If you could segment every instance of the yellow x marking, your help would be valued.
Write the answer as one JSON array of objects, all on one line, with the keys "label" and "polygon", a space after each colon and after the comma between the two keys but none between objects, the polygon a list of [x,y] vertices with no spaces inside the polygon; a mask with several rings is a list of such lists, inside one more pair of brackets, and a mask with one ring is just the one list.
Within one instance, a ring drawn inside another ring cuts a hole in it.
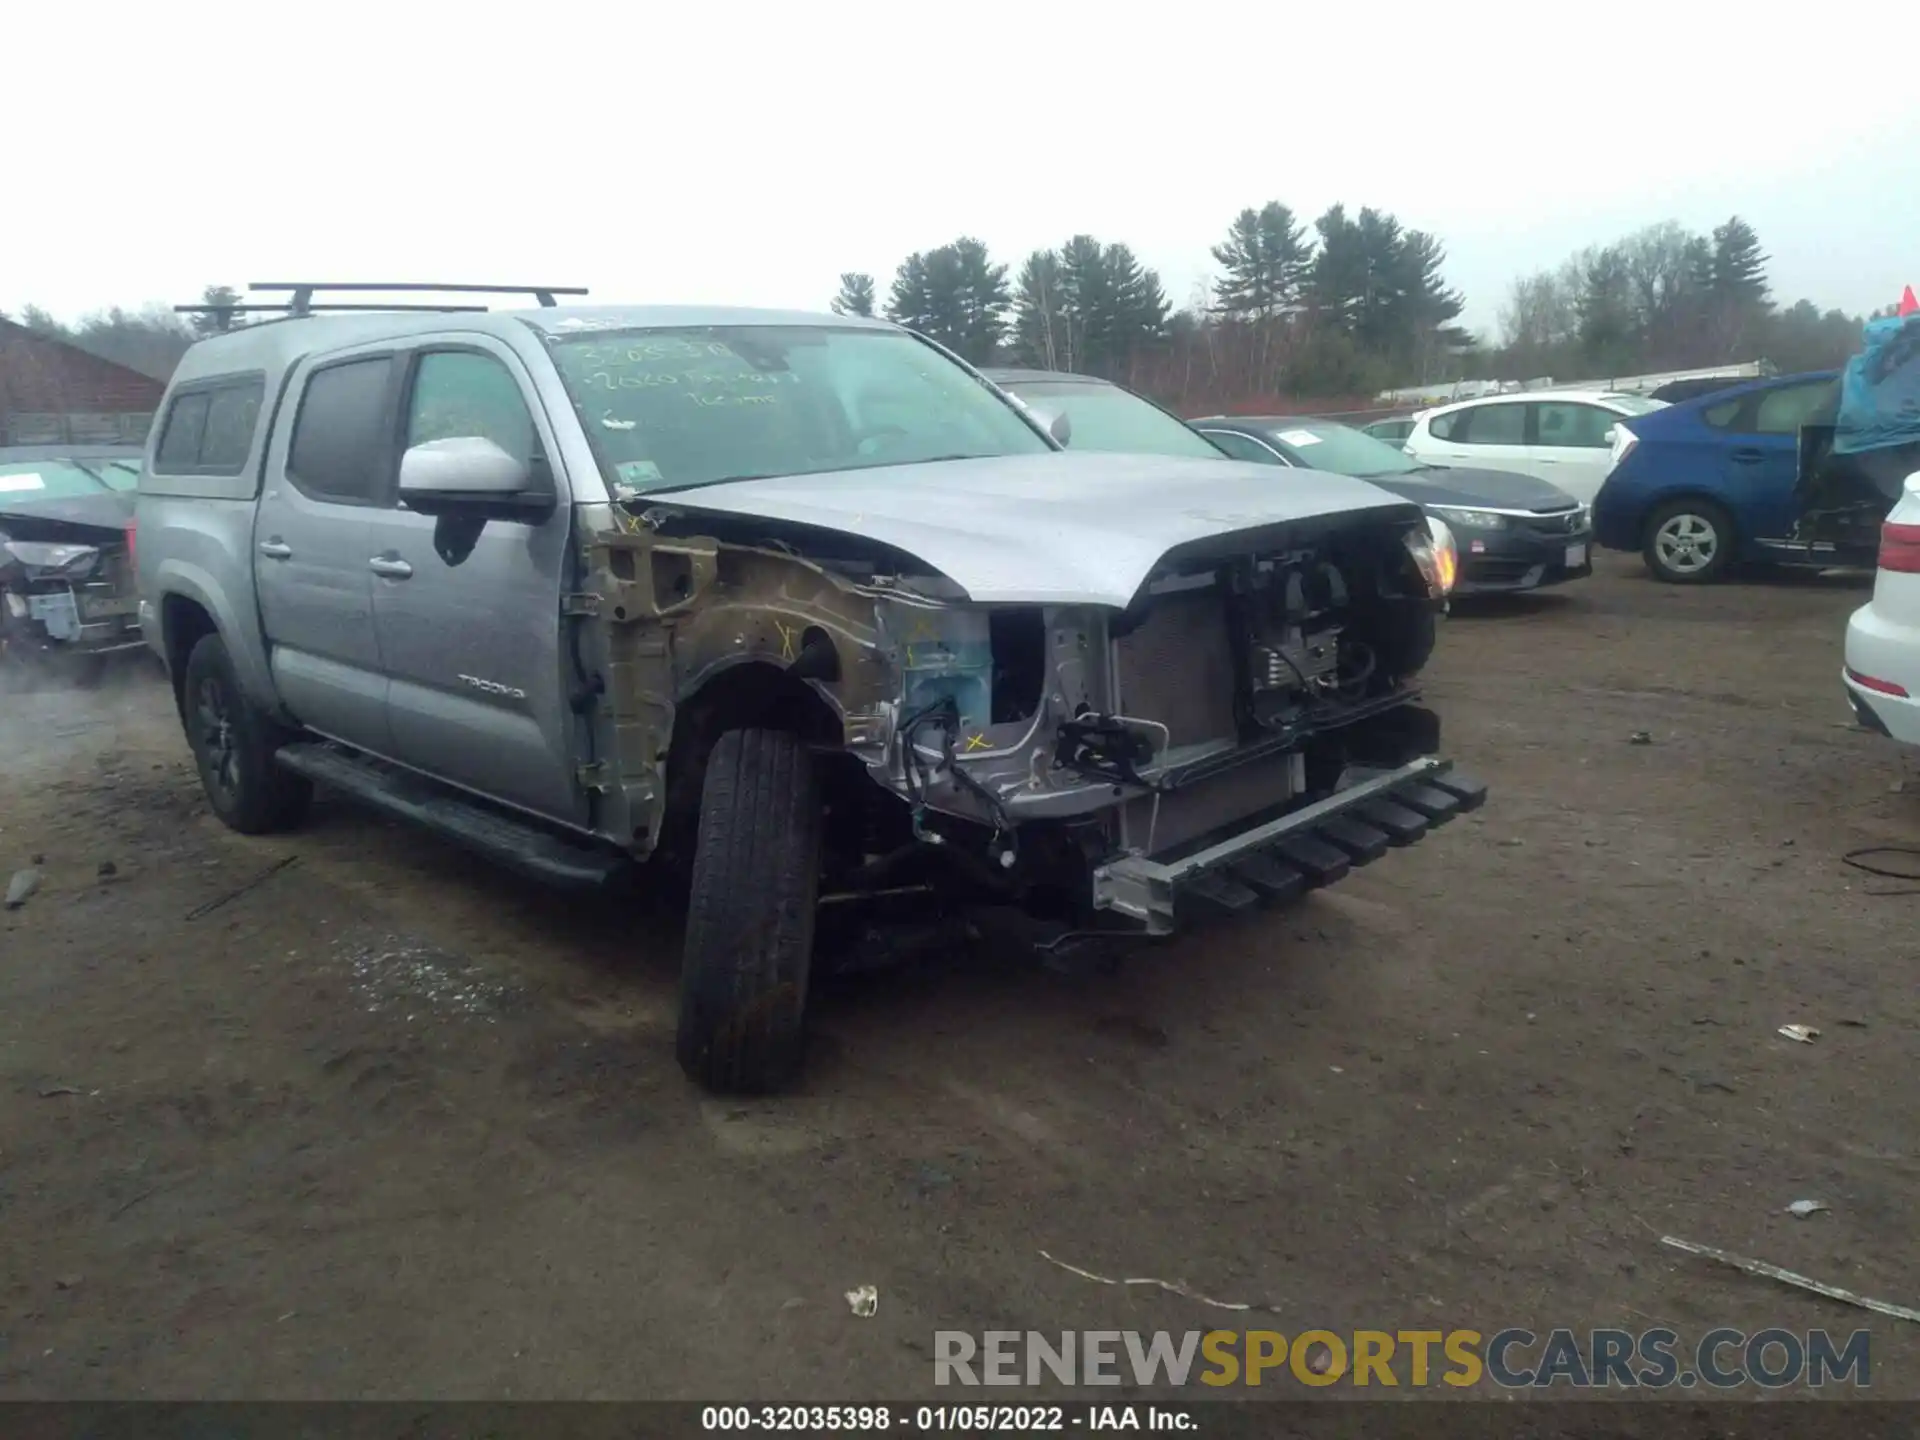
[{"label": "yellow x marking", "polygon": [[791,627],[775,618],[774,623],[780,635],[782,644],[781,660],[789,662],[795,660],[794,638],[798,629],[797,625]]},{"label": "yellow x marking", "polygon": [[970,752],[979,749],[988,748],[989,742],[984,733],[977,733],[968,737],[965,749]]}]

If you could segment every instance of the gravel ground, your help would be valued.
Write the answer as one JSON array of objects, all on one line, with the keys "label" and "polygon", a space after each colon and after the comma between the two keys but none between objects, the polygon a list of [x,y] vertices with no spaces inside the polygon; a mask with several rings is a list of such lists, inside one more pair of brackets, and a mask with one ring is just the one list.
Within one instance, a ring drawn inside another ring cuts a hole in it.
[{"label": "gravel ground", "polygon": [[[0,927],[0,1397],[924,1397],[935,1329],[1201,1328],[1242,1323],[1173,1293],[1093,1285],[1037,1253],[1103,1274],[1176,1278],[1211,1296],[1263,1305],[1279,1330],[1531,1326],[1874,1328],[1874,1390],[1920,1396],[1912,1328],[1661,1249],[1671,1232],[1905,1304],[1920,1304],[1919,1151],[1912,1104],[1917,896],[1890,896],[1838,858],[1861,845],[1920,843],[1920,764],[1851,725],[1837,678],[1844,619],[1863,591],[1841,579],[1666,589],[1615,558],[1591,582],[1449,620],[1430,682],[1455,757],[1494,786],[1488,807],[1294,910],[1177,940],[1108,976],[1052,974],[986,941],[821,996],[815,1062],[803,1093],[753,1104],[704,1099],[672,1061],[677,935],[653,914],[551,897],[432,840],[326,801],[299,835],[247,841],[208,816],[162,687],[145,671],[92,694],[0,698],[0,872],[44,856],[42,889]],[[851,1316],[844,1292],[875,1285],[878,1314]],[[1784,1212],[1801,1197],[1832,1207],[1804,1221]],[[1775,1033],[1786,1022],[1819,1028],[1811,1045]]]}]

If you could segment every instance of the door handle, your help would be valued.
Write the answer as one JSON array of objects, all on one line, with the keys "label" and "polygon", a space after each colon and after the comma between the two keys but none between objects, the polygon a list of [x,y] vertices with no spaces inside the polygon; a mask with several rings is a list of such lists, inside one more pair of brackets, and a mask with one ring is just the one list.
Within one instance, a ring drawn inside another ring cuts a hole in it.
[{"label": "door handle", "polygon": [[258,549],[260,554],[268,558],[283,560],[291,558],[293,552],[290,546],[277,539],[272,539],[258,543]]},{"label": "door handle", "polygon": [[377,556],[370,559],[369,566],[373,573],[387,579],[402,580],[409,578],[413,573],[413,567],[403,559],[391,556]]},{"label": "door handle", "polygon": [[1732,452],[1731,457],[1735,462],[1745,464],[1759,463],[1765,459],[1765,452],[1756,448],[1739,448]]}]

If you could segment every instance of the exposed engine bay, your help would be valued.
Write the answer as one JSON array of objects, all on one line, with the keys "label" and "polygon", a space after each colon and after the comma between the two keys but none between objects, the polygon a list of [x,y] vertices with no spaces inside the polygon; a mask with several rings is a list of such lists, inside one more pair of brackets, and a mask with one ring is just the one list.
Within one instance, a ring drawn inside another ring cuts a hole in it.
[{"label": "exposed engine bay", "polygon": [[1230,788],[1237,799],[1278,803],[1306,791],[1306,747],[1414,698],[1409,684],[1431,654],[1435,607],[1412,551],[1393,533],[1335,533],[1267,555],[1198,558],[1154,577],[1125,612],[1083,607],[979,613],[965,607],[933,611],[896,602],[880,606],[883,648],[901,670],[903,695],[888,755],[868,758],[873,777],[904,794],[920,813],[935,811],[986,822],[1005,846],[1024,822],[1111,812],[1110,838],[1120,847],[1153,850],[1203,832],[1214,811],[1197,797]]},{"label": "exposed engine bay", "polygon": [[[1438,747],[1438,721],[1418,705],[1414,682],[1433,648],[1442,589],[1426,523],[1412,506],[1338,514],[1176,547],[1125,605],[974,605],[957,583],[858,537],[654,506],[621,535],[597,535],[589,559],[601,617],[657,612],[667,645],[614,647],[633,658],[608,688],[625,736],[613,738],[639,833],[668,836],[699,782],[684,764],[705,685],[755,659],[774,662],[832,709],[823,749],[838,753],[829,888],[857,891],[925,876],[930,862],[1059,914],[1085,917],[1095,905],[1093,878],[1099,864],[1126,855],[1166,858],[1332,794],[1352,766],[1399,766]],[[671,729],[666,766],[634,764],[638,734]]]}]

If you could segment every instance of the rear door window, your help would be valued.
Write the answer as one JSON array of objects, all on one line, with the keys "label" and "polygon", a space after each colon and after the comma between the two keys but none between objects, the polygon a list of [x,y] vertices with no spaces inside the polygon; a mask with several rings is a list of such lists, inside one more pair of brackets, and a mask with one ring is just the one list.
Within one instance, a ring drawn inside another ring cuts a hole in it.
[{"label": "rear door window", "polygon": [[287,462],[288,475],[303,492],[320,499],[349,504],[377,504],[385,495],[391,458],[388,444],[392,358],[384,355],[328,365],[311,373],[300,401]]},{"label": "rear door window", "polygon": [[1741,412],[1746,405],[1747,397],[1736,397],[1703,409],[1700,413],[1704,423],[1716,429],[1735,429]]},{"label": "rear door window", "polygon": [[1760,394],[1754,413],[1753,431],[1760,434],[1797,435],[1802,426],[1819,421],[1830,400],[1838,391],[1835,381],[1822,381],[1782,387]]},{"label": "rear door window", "polygon": [[1535,444],[1552,447],[1605,449],[1609,446],[1608,434],[1619,417],[1612,412],[1593,405],[1571,402],[1538,402],[1531,407],[1535,413],[1536,435]]},{"label": "rear door window", "polygon": [[1525,444],[1526,418],[1524,405],[1503,403],[1478,406],[1459,412],[1450,438],[1455,442],[1477,445],[1517,446]]}]

